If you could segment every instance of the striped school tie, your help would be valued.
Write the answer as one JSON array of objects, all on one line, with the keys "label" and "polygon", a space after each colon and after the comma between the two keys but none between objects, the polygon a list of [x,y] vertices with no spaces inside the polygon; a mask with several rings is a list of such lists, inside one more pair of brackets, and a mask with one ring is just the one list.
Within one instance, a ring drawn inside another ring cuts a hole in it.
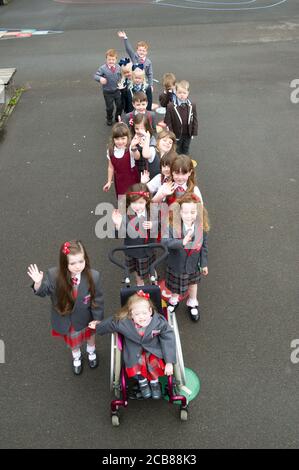
[{"label": "striped school tie", "polygon": [[71,278],[72,286],[73,286],[72,289],[72,295],[75,301],[78,295],[78,279],[77,277],[73,277]]}]

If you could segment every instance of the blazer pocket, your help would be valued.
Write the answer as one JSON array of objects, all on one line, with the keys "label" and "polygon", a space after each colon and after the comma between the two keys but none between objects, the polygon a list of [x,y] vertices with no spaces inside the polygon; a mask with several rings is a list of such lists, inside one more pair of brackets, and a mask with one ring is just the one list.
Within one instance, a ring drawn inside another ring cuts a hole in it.
[{"label": "blazer pocket", "polygon": [[159,335],[161,331],[162,330],[152,330],[151,335],[152,338],[156,337],[154,336],[159,336]]}]

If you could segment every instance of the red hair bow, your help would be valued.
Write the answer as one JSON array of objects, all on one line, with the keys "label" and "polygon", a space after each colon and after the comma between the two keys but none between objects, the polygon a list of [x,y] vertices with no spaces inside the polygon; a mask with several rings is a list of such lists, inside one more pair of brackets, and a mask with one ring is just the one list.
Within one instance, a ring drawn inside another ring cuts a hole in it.
[{"label": "red hair bow", "polygon": [[70,244],[70,242],[65,242],[63,246],[62,251],[65,255],[68,255],[70,252],[70,248],[69,250]]},{"label": "red hair bow", "polygon": [[149,294],[144,292],[143,290],[140,290],[136,292],[137,295],[144,298],[148,300],[150,299],[150,295]]},{"label": "red hair bow", "polygon": [[150,196],[149,192],[141,191],[137,191],[135,192],[129,192],[126,194],[130,196],[133,195],[138,195],[142,197],[148,198]]}]

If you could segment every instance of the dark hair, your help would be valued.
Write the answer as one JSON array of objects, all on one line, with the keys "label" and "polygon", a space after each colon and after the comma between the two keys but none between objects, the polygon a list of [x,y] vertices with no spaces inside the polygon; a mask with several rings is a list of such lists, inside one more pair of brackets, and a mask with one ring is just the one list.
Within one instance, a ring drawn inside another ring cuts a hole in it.
[{"label": "dark hair", "polygon": [[[146,200],[146,207],[147,209],[149,205],[151,200],[149,190],[146,184],[142,183],[137,183],[135,184],[130,186],[127,191],[126,194],[126,209],[128,209],[131,203],[136,201],[142,197]],[[128,194],[133,192],[142,193],[148,193],[148,195],[132,194]]]},{"label": "dark hair", "polygon": [[132,130],[134,136],[135,134],[135,127],[136,123],[138,125],[142,123],[143,123],[145,130],[150,132],[151,136],[154,134],[153,127],[152,129],[151,123],[147,114],[143,114],[139,113],[133,117],[133,121]]},{"label": "dark hair", "polygon": [[112,133],[109,139],[107,147],[110,155],[113,154],[114,146],[114,139],[116,138],[123,137],[127,137],[128,139],[127,148],[129,148],[131,140],[131,134],[129,128],[125,123],[121,122],[114,124],[112,128]]},{"label": "dark hair", "polygon": [[84,246],[80,240],[73,240],[68,242],[69,253],[65,254],[63,251],[65,243],[60,246],[59,261],[59,268],[56,285],[56,291],[57,301],[56,308],[61,315],[67,315],[71,313],[74,305],[74,299],[72,295],[72,290],[71,275],[68,268],[68,255],[76,255],[82,253],[85,260],[85,267],[83,271],[87,278],[91,300],[91,305],[94,309],[96,305],[94,301],[95,297],[95,287],[91,272],[89,257],[88,256]]},{"label": "dark hair", "polygon": [[188,179],[187,186],[187,192],[193,192],[194,188],[196,184],[195,177],[195,173],[192,160],[189,156],[182,154],[177,156],[171,165],[171,175],[173,175],[173,172],[186,174],[187,173],[191,171],[191,174]]},{"label": "dark hair", "polygon": [[174,152],[171,152],[171,151],[166,154],[163,155],[160,160],[160,167],[162,170],[162,167],[169,166],[171,169],[171,166],[174,161],[178,155]]},{"label": "dark hair", "polygon": [[135,103],[137,101],[144,102],[144,101],[148,102],[148,100],[147,96],[144,92],[140,91],[134,93],[132,99],[132,103]]}]

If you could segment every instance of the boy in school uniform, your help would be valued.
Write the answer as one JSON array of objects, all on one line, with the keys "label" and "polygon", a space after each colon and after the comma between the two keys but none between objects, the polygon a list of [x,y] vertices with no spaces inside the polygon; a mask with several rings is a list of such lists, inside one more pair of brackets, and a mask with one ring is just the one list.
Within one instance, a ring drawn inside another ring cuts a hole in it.
[{"label": "boy in school uniform", "polygon": [[147,109],[148,101],[147,97],[145,93],[140,91],[135,93],[132,98],[132,104],[134,109],[133,111],[126,114],[125,115],[123,120],[127,124],[129,128],[133,128],[133,118],[138,114],[142,114],[147,115],[148,118],[151,126],[153,129],[155,133],[156,131],[156,123],[155,112],[153,111],[148,111]]},{"label": "boy in school uniform", "polygon": [[113,117],[114,105],[115,107],[115,122],[118,122],[118,116],[120,116],[122,112],[122,103],[121,92],[118,86],[118,84],[121,79],[121,69],[117,61],[117,52],[113,49],[109,49],[106,53],[106,63],[100,66],[98,70],[94,76],[94,79],[102,84],[104,98],[106,107],[106,121],[107,125],[111,126],[113,122]]},{"label": "boy in school uniform", "polygon": [[147,57],[149,46],[145,41],[141,41],[137,42],[137,47],[135,52],[129,41],[125,31],[119,31],[118,34],[119,37],[124,40],[125,49],[131,60],[133,64],[143,64],[144,69],[147,81],[153,92],[153,69],[151,60]]},{"label": "boy in school uniform", "polygon": [[183,154],[188,155],[190,144],[192,137],[198,135],[198,123],[196,105],[188,99],[189,93],[189,81],[183,80],[176,84],[176,102],[170,102],[167,107],[164,121],[170,131],[175,133],[177,141],[177,146],[176,150],[178,154]]}]

